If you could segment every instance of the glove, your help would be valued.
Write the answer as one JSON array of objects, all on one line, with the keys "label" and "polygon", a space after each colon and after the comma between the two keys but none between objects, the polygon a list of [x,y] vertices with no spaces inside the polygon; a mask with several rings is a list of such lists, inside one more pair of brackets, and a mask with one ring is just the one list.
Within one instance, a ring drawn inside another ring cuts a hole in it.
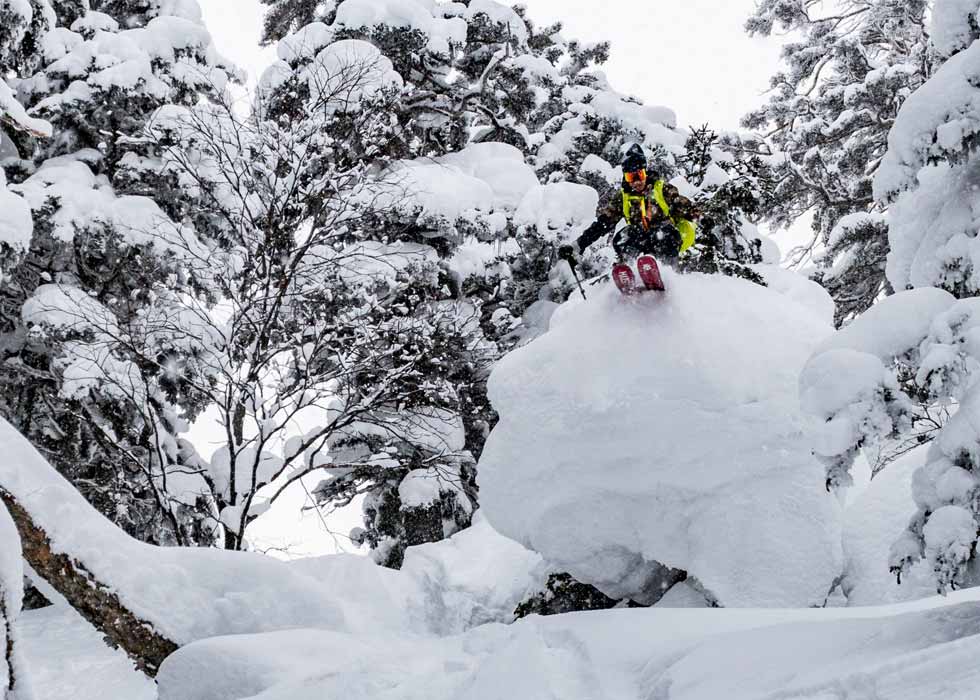
[{"label": "glove", "polygon": [[558,249],[558,255],[559,259],[567,261],[571,267],[575,267],[579,263],[576,248],[576,246],[569,244],[563,244]]},{"label": "glove", "polygon": [[653,232],[654,236],[658,241],[669,240],[676,238],[680,238],[680,234],[676,226],[672,223],[668,221],[665,221],[656,226]]}]

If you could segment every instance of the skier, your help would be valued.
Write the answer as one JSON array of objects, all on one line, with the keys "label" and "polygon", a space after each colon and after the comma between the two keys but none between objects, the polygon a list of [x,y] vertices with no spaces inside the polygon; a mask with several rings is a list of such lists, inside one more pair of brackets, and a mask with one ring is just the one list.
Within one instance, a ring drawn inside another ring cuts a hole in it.
[{"label": "skier", "polygon": [[[613,272],[614,282],[626,293],[632,292],[632,271],[626,263],[639,257],[638,265],[641,276],[648,287],[662,290],[659,271],[650,256],[655,256],[671,267],[676,265],[679,255],[694,244],[696,233],[695,220],[701,215],[692,201],[679,194],[677,188],[661,179],[648,179],[646,157],[641,146],[633,143],[625,153],[622,163],[624,176],[622,186],[598,212],[597,219],[574,243],[560,246],[558,256],[576,267],[580,255],[599,238],[614,231],[619,221],[624,218],[628,224],[615,233],[612,245],[620,260]],[[652,269],[650,281],[644,273]]]}]

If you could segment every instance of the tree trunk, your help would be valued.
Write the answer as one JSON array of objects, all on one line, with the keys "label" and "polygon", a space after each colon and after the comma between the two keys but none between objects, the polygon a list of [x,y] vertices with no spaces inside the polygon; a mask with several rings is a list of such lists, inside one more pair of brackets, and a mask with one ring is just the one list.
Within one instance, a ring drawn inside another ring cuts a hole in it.
[{"label": "tree trunk", "polygon": [[4,649],[5,660],[8,676],[6,687],[0,685],[0,698],[6,698],[8,691],[15,689],[16,681],[14,662],[13,633],[12,626],[11,613],[6,608],[3,589],[0,585],[0,623],[2,623],[5,642]]},{"label": "tree trunk", "polygon": [[158,633],[149,622],[142,620],[129,610],[109,588],[66,553],[54,551],[46,533],[18,503],[13,496],[0,489],[0,498],[7,507],[16,525],[22,541],[23,554],[28,563],[84,617],[104,635],[109,643],[123,650],[148,677],[154,677],[164,659],[178,648],[177,644]]}]

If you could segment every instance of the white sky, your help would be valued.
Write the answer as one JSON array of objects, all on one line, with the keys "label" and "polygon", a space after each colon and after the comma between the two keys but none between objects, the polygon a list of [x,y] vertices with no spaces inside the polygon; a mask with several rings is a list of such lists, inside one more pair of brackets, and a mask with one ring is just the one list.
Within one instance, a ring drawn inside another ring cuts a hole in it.
[{"label": "white sky", "polygon": [[[612,41],[612,58],[604,68],[615,89],[640,97],[647,103],[664,105],[677,111],[680,126],[700,125],[706,122],[723,129],[736,129],[740,116],[762,102],[768,79],[778,63],[778,40],[748,38],[741,27],[755,4],[755,0],[524,0],[531,18],[542,27],[560,19],[565,27],[564,36],[588,42]],[[255,77],[275,54],[270,48],[260,52],[257,44],[261,28],[261,6],[257,0],[199,0],[208,26],[221,52]]]},{"label": "white sky", "polygon": [[[612,59],[603,67],[614,89],[637,96],[650,104],[664,105],[674,110],[682,127],[708,123],[717,129],[737,129],[740,117],[764,100],[763,93],[778,62],[778,40],[749,39],[741,28],[756,0],[524,0],[531,18],[541,27],[562,20],[566,38],[576,38],[586,42],[612,41]],[[282,546],[295,556],[350,550],[342,535],[361,522],[358,506],[330,518],[330,527],[338,532],[331,535],[315,512],[299,510],[310,498],[300,489],[293,489],[249,529],[250,539],[261,548]],[[206,23],[221,53],[247,72],[252,83],[275,56],[274,48],[259,48],[263,9],[258,0],[200,0]],[[208,457],[206,420],[201,422],[200,449]],[[315,486],[315,478],[307,486]]]}]

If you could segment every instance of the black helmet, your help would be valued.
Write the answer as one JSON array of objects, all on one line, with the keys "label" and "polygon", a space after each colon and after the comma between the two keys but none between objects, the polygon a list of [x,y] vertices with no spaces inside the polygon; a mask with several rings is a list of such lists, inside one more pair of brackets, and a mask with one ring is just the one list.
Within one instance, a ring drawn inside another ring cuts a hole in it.
[{"label": "black helmet", "polygon": [[647,158],[641,146],[633,142],[625,151],[622,162],[622,169],[624,173],[638,171],[647,167]]}]

